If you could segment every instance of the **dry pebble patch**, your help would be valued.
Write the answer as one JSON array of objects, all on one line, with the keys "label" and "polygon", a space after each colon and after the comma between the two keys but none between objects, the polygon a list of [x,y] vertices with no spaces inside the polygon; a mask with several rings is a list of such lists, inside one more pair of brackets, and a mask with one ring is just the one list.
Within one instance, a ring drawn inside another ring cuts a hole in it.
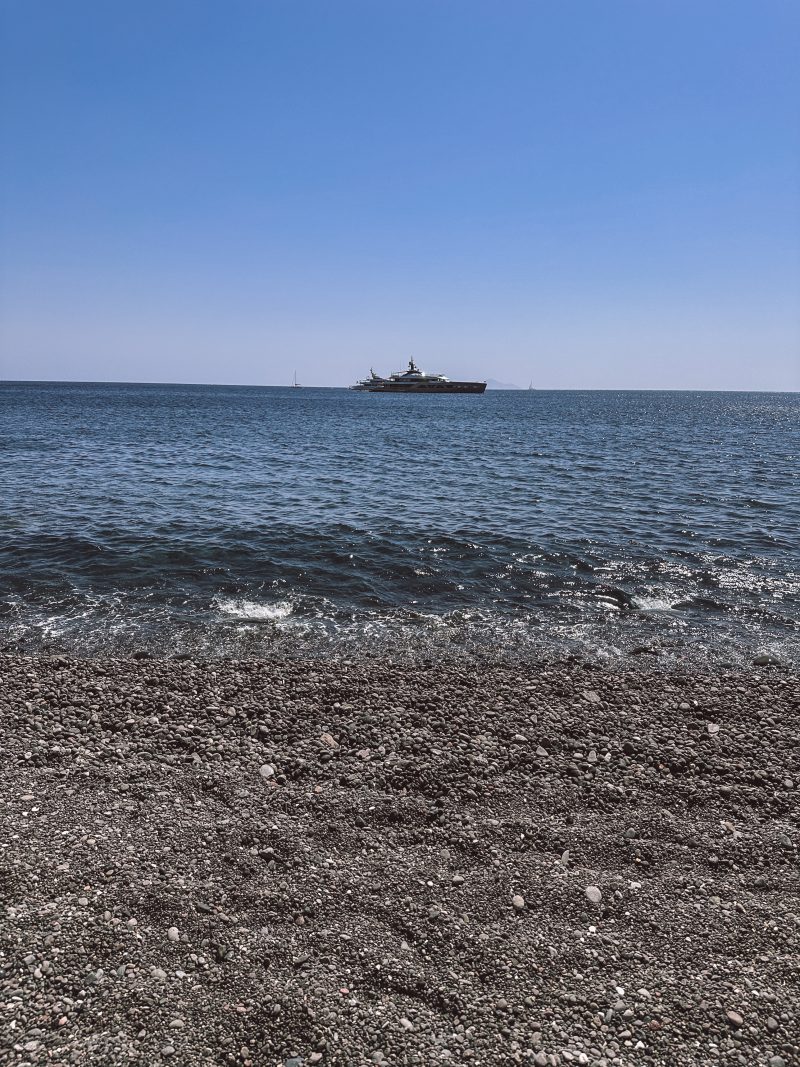
[{"label": "dry pebble patch", "polygon": [[4,656],[0,666],[0,1064],[234,1064],[243,1067],[393,1064],[771,1065],[800,1063],[800,900],[798,792],[800,781],[800,685],[779,667],[715,677],[622,674],[570,665],[529,667],[442,665],[85,661]]}]

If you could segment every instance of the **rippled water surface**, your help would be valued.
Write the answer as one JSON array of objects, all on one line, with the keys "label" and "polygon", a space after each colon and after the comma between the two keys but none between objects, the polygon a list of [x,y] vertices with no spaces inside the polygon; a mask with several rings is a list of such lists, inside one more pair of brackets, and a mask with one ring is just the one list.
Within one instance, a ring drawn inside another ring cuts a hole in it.
[{"label": "rippled water surface", "polygon": [[0,645],[23,649],[235,655],[425,655],[579,656],[651,663],[747,662],[761,652],[800,664],[800,394],[492,392],[479,396],[380,396],[337,390],[3,383],[0,394]]}]

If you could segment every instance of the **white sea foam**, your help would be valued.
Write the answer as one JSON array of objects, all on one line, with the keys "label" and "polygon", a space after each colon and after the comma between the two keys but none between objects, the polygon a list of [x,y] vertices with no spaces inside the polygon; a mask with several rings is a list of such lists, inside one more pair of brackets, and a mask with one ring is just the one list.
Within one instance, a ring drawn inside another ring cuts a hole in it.
[{"label": "white sea foam", "polygon": [[673,602],[662,598],[652,597],[636,597],[631,601],[635,607],[644,612],[674,612]]},{"label": "white sea foam", "polygon": [[222,613],[245,621],[258,622],[279,622],[289,617],[294,609],[292,605],[288,600],[270,604],[241,599],[217,599],[217,605]]}]

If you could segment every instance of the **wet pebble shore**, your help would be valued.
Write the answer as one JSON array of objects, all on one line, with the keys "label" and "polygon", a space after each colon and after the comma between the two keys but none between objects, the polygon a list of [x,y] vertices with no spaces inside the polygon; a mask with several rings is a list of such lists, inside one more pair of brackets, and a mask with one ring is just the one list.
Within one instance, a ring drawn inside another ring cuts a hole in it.
[{"label": "wet pebble shore", "polygon": [[743,675],[700,677],[612,673],[578,666],[500,667],[285,664],[70,660],[0,656],[0,1064],[355,1065],[390,1064],[736,1064],[781,1067],[800,1062],[800,827],[800,686],[796,677],[771,666]]}]

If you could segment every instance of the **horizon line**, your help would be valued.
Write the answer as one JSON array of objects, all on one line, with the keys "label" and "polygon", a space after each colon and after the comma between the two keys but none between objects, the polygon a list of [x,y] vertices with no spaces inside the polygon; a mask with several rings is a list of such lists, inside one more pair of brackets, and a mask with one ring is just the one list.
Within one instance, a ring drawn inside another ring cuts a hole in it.
[{"label": "horizon line", "polygon": [[[2,378],[0,385],[80,385],[107,386],[122,385],[156,387],[226,388],[255,389],[319,389],[351,391],[351,387],[344,385],[304,385],[297,387],[291,383],[285,384],[151,381],[63,379],[28,379]],[[752,393],[768,395],[793,394],[800,393],[800,387],[796,389],[708,388],[676,387],[582,387],[578,386],[564,387],[532,387],[506,386],[493,388],[489,386],[486,391],[494,393],[511,392],[562,392],[699,393]]]}]

